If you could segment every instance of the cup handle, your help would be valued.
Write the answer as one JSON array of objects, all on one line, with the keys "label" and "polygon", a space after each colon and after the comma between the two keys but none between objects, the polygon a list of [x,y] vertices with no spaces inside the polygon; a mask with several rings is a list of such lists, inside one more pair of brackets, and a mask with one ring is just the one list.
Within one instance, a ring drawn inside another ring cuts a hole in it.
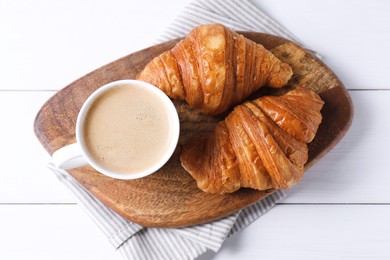
[{"label": "cup handle", "polygon": [[79,144],[75,143],[63,147],[59,149],[52,154],[52,161],[55,166],[64,170],[69,169],[80,167],[86,165],[87,163],[84,157],[80,148]]}]

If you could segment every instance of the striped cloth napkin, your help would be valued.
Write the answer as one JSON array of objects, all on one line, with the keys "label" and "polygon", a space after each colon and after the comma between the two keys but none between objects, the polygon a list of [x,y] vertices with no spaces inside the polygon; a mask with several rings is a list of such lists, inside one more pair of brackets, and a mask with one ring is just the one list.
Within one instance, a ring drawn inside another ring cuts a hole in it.
[{"label": "striped cloth napkin", "polygon": [[[241,230],[257,219],[270,209],[285,196],[282,191],[278,191],[264,199],[236,213],[219,220],[206,224],[182,228],[146,228],[125,219],[103,204],[87,191],[65,171],[57,168],[50,162],[49,167],[63,184],[67,186],[77,199],[80,204],[103,232],[114,247],[127,259],[166,259],[173,260],[194,259],[206,252],[207,250],[218,251],[226,238]],[[208,23],[221,23],[235,30],[264,32],[281,36],[299,42],[293,35],[263,12],[253,3],[249,1],[231,0],[196,0],[189,4],[166,31],[158,38],[158,42],[164,41],[184,36],[195,26]]]}]

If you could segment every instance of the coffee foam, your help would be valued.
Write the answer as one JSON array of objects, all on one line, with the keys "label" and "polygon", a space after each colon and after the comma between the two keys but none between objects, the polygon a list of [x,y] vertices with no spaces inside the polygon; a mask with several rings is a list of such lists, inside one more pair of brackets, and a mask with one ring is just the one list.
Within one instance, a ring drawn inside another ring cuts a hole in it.
[{"label": "coffee foam", "polygon": [[128,173],[141,171],[148,168],[153,165],[161,159],[168,148],[170,141],[170,127],[169,117],[162,100],[141,87],[136,87],[127,85],[123,85],[111,89],[105,92],[92,103],[87,113],[84,125],[84,139],[88,151],[97,164],[110,171],[120,173]]}]

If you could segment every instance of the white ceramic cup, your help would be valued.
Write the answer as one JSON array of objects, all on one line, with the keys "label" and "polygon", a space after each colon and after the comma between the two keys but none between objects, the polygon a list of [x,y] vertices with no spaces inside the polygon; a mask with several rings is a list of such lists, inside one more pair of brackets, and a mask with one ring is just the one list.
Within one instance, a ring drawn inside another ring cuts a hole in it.
[{"label": "white ceramic cup", "polygon": [[[135,179],[147,176],[155,172],[163,166],[169,159],[172,155],[177,145],[179,137],[180,127],[178,114],[172,102],[166,94],[156,87],[143,81],[131,80],[119,80],[107,84],[99,88],[88,97],[79,112],[76,125],[76,143],[65,146],[54,152],[52,156],[52,161],[56,167],[63,169],[69,169],[83,166],[88,164],[101,173],[105,175],[113,178],[129,180],[130,179]],[[109,89],[122,85],[130,85],[136,87],[141,87],[148,90],[152,94],[159,98],[163,103],[168,113],[169,123],[172,130],[170,133],[170,142],[168,148],[161,158],[157,162],[146,169],[138,172],[124,173],[118,173],[107,170],[94,161],[94,160],[89,154],[83,140],[83,133],[85,118],[91,105],[95,99]]]}]

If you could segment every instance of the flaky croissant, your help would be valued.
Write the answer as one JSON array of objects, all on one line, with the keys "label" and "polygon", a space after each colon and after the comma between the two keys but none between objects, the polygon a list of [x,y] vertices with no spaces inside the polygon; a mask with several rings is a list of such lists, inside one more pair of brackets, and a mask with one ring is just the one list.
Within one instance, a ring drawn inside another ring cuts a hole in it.
[{"label": "flaky croissant", "polygon": [[228,193],[233,192],[243,186],[260,190],[289,188],[299,182],[303,175],[304,165],[308,159],[308,149],[307,144],[313,140],[322,118],[320,111],[323,105],[321,98],[313,91],[303,88],[297,88],[279,96],[265,96],[242,104],[235,107],[225,120],[218,123],[214,131],[207,137],[195,138],[187,143],[184,147],[180,158],[183,166],[193,177],[197,182],[199,188],[206,192],[217,193]]},{"label": "flaky croissant", "polygon": [[282,62],[262,46],[219,24],[211,24],[196,27],[172,49],[163,53],[154,59],[137,75],[137,79],[148,82],[158,87],[173,99],[185,100],[191,107],[196,108],[208,115],[215,115],[223,112],[233,105],[241,103],[247,97],[265,85],[272,88],[280,88],[286,85],[292,74],[292,68],[287,64]]}]

